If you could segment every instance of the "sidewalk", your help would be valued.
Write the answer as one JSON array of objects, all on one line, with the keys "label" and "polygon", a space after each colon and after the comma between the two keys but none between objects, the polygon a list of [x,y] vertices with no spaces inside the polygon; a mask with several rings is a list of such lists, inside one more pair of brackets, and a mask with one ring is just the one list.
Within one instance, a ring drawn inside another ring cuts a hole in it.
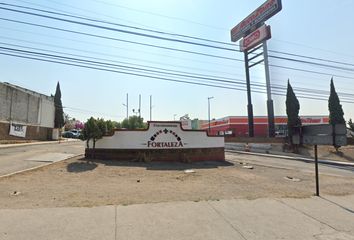
[{"label": "sidewalk", "polygon": [[312,239],[316,240],[327,239],[345,240],[354,239],[354,195],[341,197],[327,196],[322,198],[316,197],[305,199],[267,199],[247,200],[243,199],[194,202],[176,202],[122,206],[107,206],[88,208],[19,209],[0,209],[0,239],[9,240],[18,240],[23,239],[30,240],[59,239],[63,240],[92,239],[114,240],[119,239],[139,240],[146,239],[183,239],[204,240],[213,239],[217,240],[260,239]]},{"label": "sidewalk", "polygon": [[52,144],[56,144],[69,142],[73,142],[82,141],[78,139],[71,139],[67,138],[62,140],[44,141],[32,142],[24,143],[6,144],[0,144],[0,149],[10,148],[17,147],[27,146],[38,145]]},{"label": "sidewalk", "polygon": [[84,145],[82,142],[72,141],[66,141],[59,144],[56,140],[52,142],[41,143],[34,143],[24,144],[6,147],[0,148],[0,178],[45,166],[53,163],[82,155],[84,151]]}]

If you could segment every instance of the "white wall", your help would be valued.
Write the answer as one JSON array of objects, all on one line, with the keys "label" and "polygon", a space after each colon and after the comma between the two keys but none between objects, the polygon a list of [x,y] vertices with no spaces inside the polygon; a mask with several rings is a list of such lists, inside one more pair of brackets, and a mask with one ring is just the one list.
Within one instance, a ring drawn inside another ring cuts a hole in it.
[{"label": "white wall", "polygon": [[12,121],[26,125],[38,126],[42,127],[53,128],[54,126],[54,114],[55,116],[54,102],[53,98],[45,95],[34,92],[30,90],[6,83],[0,83],[0,120],[3,121],[8,122]]},{"label": "white wall", "polygon": [[42,97],[41,100],[41,105],[39,113],[40,119],[40,126],[44,127],[53,128],[54,128],[54,124],[55,112],[54,102]]},{"label": "white wall", "polygon": [[[172,148],[176,149],[183,148],[211,148],[224,147],[224,137],[208,137],[206,131],[194,131],[182,130],[181,127],[180,122],[149,122],[149,128],[145,131],[115,131],[113,136],[106,136],[96,142],[96,148],[109,149],[165,149]],[[90,147],[92,147],[92,141],[90,141]],[[168,132],[164,133],[165,128]],[[169,131],[175,132],[175,135]],[[152,141],[151,137],[155,137]],[[179,136],[180,141],[177,140]]]}]

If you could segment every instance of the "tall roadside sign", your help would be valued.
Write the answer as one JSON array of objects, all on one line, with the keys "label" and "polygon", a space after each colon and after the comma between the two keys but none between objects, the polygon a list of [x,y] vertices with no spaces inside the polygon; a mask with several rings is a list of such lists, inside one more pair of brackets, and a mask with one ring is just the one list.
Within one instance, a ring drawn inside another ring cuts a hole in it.
[{"label": "tall roadside sign", "polygon": [[[240,44],[240,50],[244,52],[246,76],[247,95],[248,101],[248,116],[249,136],[254,137],[254,130],[253,109],[251,95],[250,76],[249,69],[254,66],[263,62],[264,62],[267,94],[268,127],[268,137],[275,137],[274,112],[273,101],[271,97],[271,93],[268,58],[267,42],[271,37],[270,26],[265,25],[264,22],[279,12],[282,8],[281,0],[268,0],[249,15],[231,30],[231,41],[235,42],[241,39]],[[262,48],[263,46],[263,52],[259,53],[257,51]],[[264,59],[258,60],[259,56],[263,56]],[[249,57],[250,53],[253,56]],[[255,60],[255,63],[250,61]]]},{"label": "tall roadside sign", "polygon": [[254,47],[255,47],[262,43],[262,42],[271,38],[271,31],[270,26],[268,26],[264,24],[265,25],[263,25],[251,33],[243,38],[240,42],[240,50],[243,52],[253,48]]},{"label": "tall roadside sign", "polygon": [[238,24],[231,30],[231,41],[234,42],[238,41],[238,40],[247,35],[254,29],[258,27],[264,23],[267,20],[273,16],[277,13],[281,11],[282,7],[281,0],[268,0]]}]

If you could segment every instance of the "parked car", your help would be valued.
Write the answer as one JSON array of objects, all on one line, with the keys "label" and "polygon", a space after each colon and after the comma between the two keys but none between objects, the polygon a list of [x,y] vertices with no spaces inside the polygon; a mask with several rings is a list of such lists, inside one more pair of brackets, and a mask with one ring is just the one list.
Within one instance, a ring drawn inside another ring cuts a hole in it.
[{"label": "parked car", "polygon": [[72,130],[63,132],[62,135],[62,137],[69,138],[79,138],[81,134],[81,130],[74,129]]},{"label": "parked car", "polygon": [[69,131],[71,132],[77,137],[75,138],[79,138],[81,134],[81,130],[77,129],[73,129]]}]

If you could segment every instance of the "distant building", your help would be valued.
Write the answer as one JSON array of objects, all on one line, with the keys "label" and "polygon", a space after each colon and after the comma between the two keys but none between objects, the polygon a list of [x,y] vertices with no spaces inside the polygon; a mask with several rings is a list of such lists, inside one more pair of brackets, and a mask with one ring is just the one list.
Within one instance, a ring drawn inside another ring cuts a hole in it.
[{"label": "distant building", "polygon": [[[229,116],[219,119],[211,120],[210,125],[210,135],[219,135],[242,136],[248,136],[248,116]],[[268,120],[267,116],[254,116],[254,135],[261,137],[266,137],[268,133]],[[287,136],[287,116],[275,116],[275,128],[276,136]],[[303,125],[320,124],[328,124],[329,120],[329,116],[300,116]],[[201,125],[201,129],[208,129],[210,123],[206,122]]]},{"label": "distant building", "polygon": [[54,117],[55,113],[54,98],[11,84],[0,82],[0,140],[16,140],[20,139],[25,140],[50,140],[52,137],[52,131],[54,127]]}]

